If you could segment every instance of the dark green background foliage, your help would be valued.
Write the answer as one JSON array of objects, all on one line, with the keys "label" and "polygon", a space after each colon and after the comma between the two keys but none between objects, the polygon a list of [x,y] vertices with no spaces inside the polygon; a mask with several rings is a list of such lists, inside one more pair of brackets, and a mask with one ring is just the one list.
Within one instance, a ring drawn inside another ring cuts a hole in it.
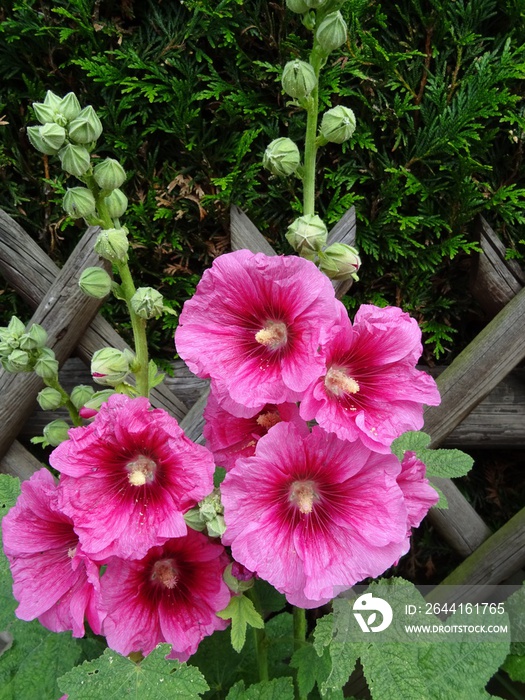
[{"label": "dark green background foliage", "polygon": [[[63,218],[59,192],[68,184],[51,157],[47,183],[44,159],[29,146],[23,127],[35,122],[29,104],[41,100],[48,88],[60,95],[74,89],[83,105],[91,103],[101,115],[105,129],[98,154],[118,156],[130,175],[125,189],[132,203],[126,220],[135,240],[135,262],[142,274],[141,283],[157,285],[177,305],[192,292],[201,270],[228,246],[228,210],[232,202],[241,206],[280,251],[289,252],[284,237],[286,227],[300,209],[301,191],[297,180],[275,180],[259,164],[266,144],[280,135],[300,139],[305,119],[280,92],[280,69],[289,58],[306,57],[310,39],[298,16],[286,11],[283,0],[189,0],[14,2],[2,1],[0,34],[0,113],[8,123],[0,127],[0,205],[18,220],[59,261],[66,257],[83,228]],[[347,105],[355,110],[359,125],[350,144],[328,146],[320,154],[318,211],[331,225],[350,207],[357,206],[358,242],[364,262],[361,279],[346,302],[351,308],[363,301],[400,304],[422,322],[429,345],[438,355],[463,343],[466,337],[451,335],[470,306],[467,293],[468,254],[475,244],[475,215],[482,212],[502,237],[512,257],[524,258],[525,188],[522,164],[525,125],[522,81],[525,71],[525,0],[402,0],[398,3],[350,0],[342,8],[351,29],[347,45],[332,55],[323,75],[321,99],[324,106]],[[172,350],[170,334],[160,321],[152,336],[156,350]],[[3,299],[16,309],[15,297],[6,291]]]}]

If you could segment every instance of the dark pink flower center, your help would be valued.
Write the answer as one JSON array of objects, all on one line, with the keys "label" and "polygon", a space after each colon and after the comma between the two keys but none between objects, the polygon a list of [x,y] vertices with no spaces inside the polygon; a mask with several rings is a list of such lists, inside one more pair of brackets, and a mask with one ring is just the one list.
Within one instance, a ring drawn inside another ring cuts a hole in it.
[{"label": "dark pink flower center", "polygon": [[315,488],[315,482],[308,480],[303,481],[293,481],[289,490],[289,499],[299,510],[302,514],[309,514],[312,512],[315,502],[320,500],[320,497]]},{"label": "dark pink flower center", "polygon": [[324,379],[324,383],[327,390],[338,397],[348,394],[355,394],[360,391],[360,387],[357,381],[353,378],[349,376],[346,370],[333,367],[330,367]]},{"label": "dark pink flower center", "polygon": [[272,427],[282,421],[281,420],[279,413],[275,411],[268,411],[259,415],[256,420],[257,424],[267,431]]},{"label": "dark pink flower center", "polygon": [[171,590],[175,588],[178,582],[179,576],[179,572],[175,564],[173,559],[162,559],[155,562],[150,578],[152,582],[156,582],[161,585]]},{"label": "dark pink flower center", "polygon": [[128,472],[128,482],[134,486],[142,486],[147,483],[151,483],[154,479],[157,466],[154,460],[149,457],[142,454],[139,454],[131,461],[126,464],[126,468]]},{"label": "dark pink flower center", "polygon": [[288,332],[286,324],[281,321],[268,320],[264,325],[264,327],[255,334],[255,340],[260,344],[272,350],[276,350],[281,348],[287,343],[288,337]]}]

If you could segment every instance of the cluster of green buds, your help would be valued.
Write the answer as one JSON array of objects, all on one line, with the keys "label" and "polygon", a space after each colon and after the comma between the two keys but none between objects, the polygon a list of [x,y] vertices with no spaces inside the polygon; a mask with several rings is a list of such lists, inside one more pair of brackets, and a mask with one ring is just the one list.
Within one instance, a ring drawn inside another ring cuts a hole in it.
[{"label": "cluster of green buds", "polygon": [[184,518],[188,526],[195,530],[201,532],[205,530],[210,537],[219,537],[223,535],[226,529],[223,514],[223,508],[220,495],[220,490],[216,487],[211,494],[199,502],[198,506],[190,510],[184,514]]},{"label": "cluster of green buds", "polygon": [[0,327],[0,362],[7,372],[13,373],[34,371],[45,380],[55,378],[58,373],[58,363],[52,350],[46,347],[47,339],[47,334],[44,328],[37,324],[33,324],[27,331],[22,321],[13,315],[7,327]]}]

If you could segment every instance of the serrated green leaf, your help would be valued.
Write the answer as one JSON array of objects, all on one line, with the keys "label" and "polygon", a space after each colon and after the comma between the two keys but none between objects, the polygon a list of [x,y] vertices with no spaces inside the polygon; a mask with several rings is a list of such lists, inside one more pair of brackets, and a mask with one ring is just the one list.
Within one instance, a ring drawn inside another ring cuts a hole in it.
[{"label": "serrated green leaf", "polygon": [[20,493],[21,488],[19,478],[4,474],[0,474],[0,521],[12,506],[13,507]]},{"label": "serrated green leaf", "polygon": [[57,680],[61,691],[69,696],[69,700],[108,700],[108,698],[124,698],[131,697],[143,700],[170,700],[174,698],[182,698],[186,700],[197,700],[199,696],[208,690],[208,686],[200,671],[193,666],[182,664],[175,660],[168,660],[164,657],[170,652],[170,644],[161,644],[138,664],[107,648],[101,657],[76,667]]},{"label": "serrated green leaf", "polygon": [[430,443],[431,437],[426,433],[419,431],[407,431],[399,437],[394,440],[391,447],[392,453],[396,455],[401,462],[405,451],[412,451],[416,453],[426,449]]},{"label": "serrated green leaf", "polygon": [[293,682],[291,678],[280,678],[255,684],[245,689],[244,681],[240,681],[231,688],[227,696],[226,700],[294,700],[294,693]]},{"label": "serrated green leaf", "polygon": [[322,656],[318,655],[312,644],[306,644],[295,651],[290,663],[291,667],[297,669],[297,681],[300,695],[306,697],[313,689],[316,683],[320,692],[331,671],[332,667],[332,663],[329,649],[325,649]]},{"label": "serrated green leaf", "polygon": [[425,450],[423,454],[419,458],[426,464],[427,476],[434,476],[442,478],[453,478],[463,476],[469,472],[473,465],[474,461],[472,457],[461,451],[456,449],[440,449],[436,450]]},{"label": "serrated green leaf", "polygon": [[232,597],[226,609],[217,613],[218,617],[226,620],[230,619],[232,628],[231,633],[231,642],[234,649],[239,653],[242,649],[246,640],[246,631],[247,625],[260,629],[264,628],[264,621],[260,614],[256,611],[252,601],[244,595],[237,595]]},{"label": "serrated green leaf", "polygon": [[[12,594],[12,579],[8,561],[3,552],[3,547],[0,551],[0,630],[7,629],[8,625],[14,620],[14,611],[17,605]],[[4,474],[0,474],[0,522],[11,507],[13,507],[20,493],[20,479]],[[1,532],[0,534],[0,546],[1,544]]]},{"label": "serrated green leaf", "polygon": [[525,657],[511,654],[506,659],[502,667],[508,674],[513,681],[525,683]]},{"label": "serrated green leaf", "polygon": [[[331,614],[325,616],[317,621],[316,628],[314,632],[314,648],[317,654],[324,657],[328,651],[330,659],[330,666],[328,674],[321,684],[320,691],[323,696],[337,691],[345,685],[354,669],[361,650],[361,645],[357,643],[351,643],[345,640],[346,635],[344,629],[339,629],[338,625],[346,626],[347,622],[344,615],[337,615]],[[339,641],[340,637],[344,641]]]}]

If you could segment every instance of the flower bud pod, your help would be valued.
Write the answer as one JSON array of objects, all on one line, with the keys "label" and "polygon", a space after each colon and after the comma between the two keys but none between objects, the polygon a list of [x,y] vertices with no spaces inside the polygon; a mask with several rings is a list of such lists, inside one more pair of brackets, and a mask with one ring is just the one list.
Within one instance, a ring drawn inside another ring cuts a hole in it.
[{"label": "flower bud pod", "polygon": [[108,400],[109,396],[113,395],[116,391],[108,389],[106,390],[102,390],[93,394],[92,398],[87,401],[86,402],[83,407],[78,409],[80,417],[87,419],[94,417],[98,412],[103,404]]},{"label": "flower bud pod", "polygon": [[149,287],[140,287],[131,298],[131,306],[133,310],[140,318],[147,319],[155,318],[159,316],[163,313],[163,298],[162,294],[153,288]]},{"label": "flower bud pod", "polygon": [[286,4],[288,8],[293,12],[297,13],[302,14],[308,11],[309,7],[306,0],[286,0]]},{"label": "flower bud pod", "polygon": [[95,166],[93,173],[95,180],[101,189],[111,191],[119,187],[125,182],[126,176],[125,170],[117,160],[110,158],[106,158]]},{"label": "flower bud pod", "polygon": [[69,125],[69,138],[77,144],[87,144],[96,141],[101,135],[103,128],[100,120],[93,107],[89,105],[83,109],[78,115]]},{"label": "flower bud pod", "polygon": [[25,332],[25,326],[23,322],[15,316],[12,316],[7,327],[5,329],[2,335],[11,337],[18,340]]},{"label": "flower bud pod", "polygon": [[42,103],[33,103],[32,107],[38,120],[41,124],[50,123],[54,121],[55,114],[55,110],[49,105]]},{"label": "flower bud pod", "polygon": [[62,146],[66,138],[66,132],[64,128],[54,123],[48,123],[40,127],[40,137],[45,145],[56,154]]},{"label": "flower bud pod", "polygon": [[34,370],[37,375],[48,381],[53,380],[58,377],[59,364],[55,357],[54,352],[48,348],[43,348],[40,352],[39,356],[35,363]]},{"label": "flower bud pod", "polygon": [[313,67],[308,63],[298,60],[287,62],[283,70],[282,79],[282,86],[285,92],[293,98],[300,99],[308,97],[317,84],[317,79]]},{"label": "flower bud pod", "polygon": [[39,348],[43,348],[46,344],[48,335],[45,329],[40,324],[32,324],[27,333],[24,333],[20,338],[20,348],[24,350],[33,350]]},{"label": "flower bud pod", "polygon": [[46,155],[56,155],[58,151],[43,140],[41,134],[42,126],[31,126],[27,128],[27,134],[30,142],[33,147],[40,152]]},{"label": "flower bud pod", "polygon": [[92,193],[88,188],[82,187],[74,187],[67,190],[63,200],[63,207],[66,213],[71,217],[75,219],[89,217],[96,211],[96,204],[95,199]]},{"label": "flower bud pod", "polygon": [[351,279],[358,281],[357,272],[362,264],[356,249],[346,244],[340,243],[334,243],[325,250],[320,256],[320,263],[319,268],[323,272],[331,279],[335,281],[341,281]]},{"label": "flower bud pod", "polygon": [[77,410],[81,409],[94,395],[94,390],[91,386],[85,385],[77,385],[72,391],[70,395],[71,401]]},{"label": "flower bud pod", "polygon": [[104,270],[98,267],[88,267],[81,274],[78,283],[83,292],[88,296],[99,299],[106,297],[111,292],[112,280],[108,273]]},{"label": "flower bud pod", "polygon": [[[233,562],[228,565],[225,570],[223,575],[223,579],[230,590],[237,594],[242,593],[253,587],[255,580],[254,575],[237,562]],[[236,576],[240,567],[249,574],[245,577],[244,573],[240,573],[241,579]]]},{"label": "flower bud pod", "polygon": [[213,519],[206,523],[206,527],[208,536],[213,537],[221,537],[226,530],[225,520],[223,515],[218,515]]},{"label": "flower bud pod", "polygon": [[323,20],[318,27],[315,34],[317,42],[324,53],[328,54],[344,44],[347,38],[347,26],[340,11],[336,11],[328,14]]},{"label": "flower bud pod", "polygon": [[51,387],[46,387],[40,391],[37,396],[37,401],[41,409],[45,411],[48,410],[56,410],[65,403],[63,397],[59,391]]},{"label": "flower bud pod", "polygon": [[66,122],[70,122],[80,115],[81,107],[79,102],[74,92],[69,92],[62,98],[59,105],[57,110],[64,118]]},{"label": "flower bud pod", "polygon": [[57,446],[68,439],[68,433],[70,426],[63,420],[55,420],[46,425],[43,430],[43,434],[48,443],[52,446]]},{"label": "flower bud pod", "polygon": [[184,513],[184,519],[188,527],[199,532],[203,532],[206,527],[206,523],[202,518],[198,506]]},{"label": "flower bud pod", "polygon": [[107,208],[107,212],[112,219],[119,218],[125,213],[128,205],[128,199],[121,189],[116,188],[105,198],[104,202]]},{"label": "flower bud pod", "polygon": [[355,116],[352,110],[346,107],[339,105],[325,112],[322,118],[320,129],[321,136],[327,141],[335,143],[342,143],[350,138],[355,131],[356,123]]},{"label": "flower bud pod", "polygon": [[115,386],[123,381],[127,376],[130,371],[128,357],[122,352],[110,346],[94,352],[91,363],[91,371],[94,381],[98,384],[110,386]]},{"label": "flower bud pod", "polygon": [[300,163],[300,155],[298,147],[291,139],[283,137],[272,141],[267,147],[263,157],[263,166],[269,170],[273,174],[281,177],[285,177],[295,173]]},{"label": "flower bud pod", "polygon": [[316,215],[306,215],[296,219],[288,228],[286,235],[286,239],[295,250],[304,257],[313,258],[316,252],[321,250],[322,246],[326,243],[327,235],[327,229],[324,223],[320,217]]},{"label": "flower bud pod", "polygon": [[0,340],[0,359],[7,359],[7,356],[11,353],[14,348],[6,341],[4,340]]},{"label": "flower bud pod", "polygon": [[97,253],[103,258],[113,263],[121,262],[123,263],[127,261],[127,253],[129,246],[129,242],[127,236],[127,229],[123,228],[115,229],[110,229],[102,230],[97,239],[94,248]]},{"label": "flower bud pod", "polygon": [[7,372],[14,373],[31,371],[31,359],[28,352],[18,349],[13,349],[3,364]]},{"label": "flower bud pod", "polygon": [[91,167],[91,161],[89,152],[83,146],[75,145],[68,143],[59,152],[59,156],[63,170],[79,178],[83,176]]},{"label": "flower bud pod", "polygon": [[58,109],[62,99],[50,90],[48,90],[44,99],[44,105],[51,108],[55,111]]}]

